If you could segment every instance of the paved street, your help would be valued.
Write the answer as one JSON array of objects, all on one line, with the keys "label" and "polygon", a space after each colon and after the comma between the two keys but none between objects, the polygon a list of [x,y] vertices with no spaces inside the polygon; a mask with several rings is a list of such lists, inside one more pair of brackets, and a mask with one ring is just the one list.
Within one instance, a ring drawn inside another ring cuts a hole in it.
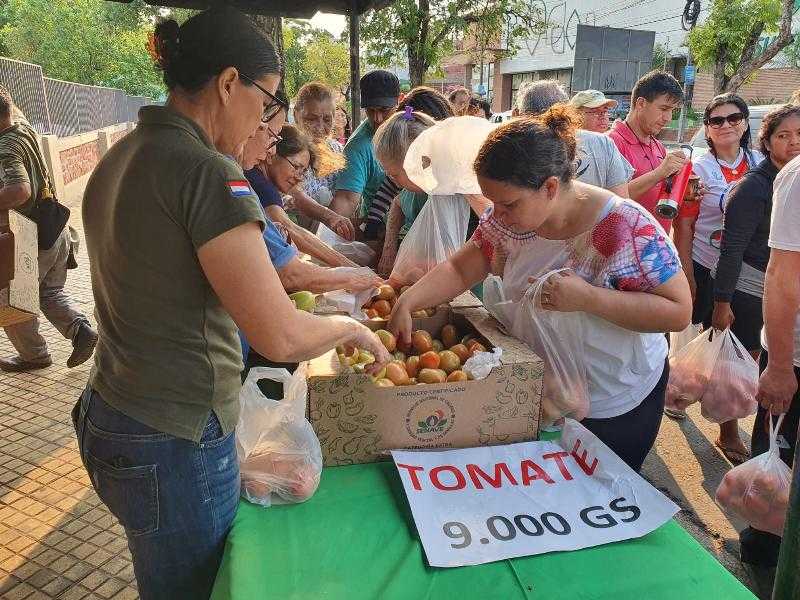
[{"label": "paved street", "polygon": [[[104,598],[128,599],[137,598],[130,558],[120,527],[95,496],[80,461],[69,414],[87,379],[88,364],[70,371],[64,364],[72,347],[46,321],[42,327],[54,357],[54,366],[31,374],[0,374],[0,574],[0,598],[8,600],[62,598],[71,600]],[[688,419],[681,424],[664,418],[657,445],[645,464],[644,474],[653,484],[673,498],[683,509],[678,518],[688,531],[751,589],[758,588],[738,561],[737,529],[743,524],[731,522],[714,503],[715,488],[729,465],[713,445],[718,428],[704,420],[694,406]],[[85,254],[81,253],[79,270],[71,271],[67,287],[71,297],[90,315],[92,310],[91,291]],[[72,224],[78,229],[80,187],[86,179],[73,183],[66,199],[73,209]],[[4,335],[0,332],[0,356],[13,352]],[[740,424],[749,442],[750,421]]]}]

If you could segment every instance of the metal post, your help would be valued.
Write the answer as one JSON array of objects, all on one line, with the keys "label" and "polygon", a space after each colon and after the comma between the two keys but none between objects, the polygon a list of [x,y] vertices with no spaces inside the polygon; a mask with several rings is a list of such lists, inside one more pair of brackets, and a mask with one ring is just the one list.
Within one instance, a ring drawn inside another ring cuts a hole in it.
[{"label": "metal post", "polygon": [[797,443],[795,449],[793,475],[788,512],[782,539],[774,587],[772,596],[772,600],[797,600],[800,596],[800,443]]},{"label": "metal post", "polygon": [[[685,70],[684,95],[678,124],[677,141],[680,144],[683,140],[683,136],[686,126],[686,116],[688,108],[691,104],[693,94],[694,80],[694,71],[689,69],[693,67],[692,60],[691,48],[687,49],[687,62]],[[691,72],[691,76],[688,74]]]},{"label": "metal post", "polygon": [[359,125],[361,121],[360,90],[360,62],[359,45],[360,29],[358,4],[357,0],[352,0],[349,16],[350,46],[350,68],[351,82],[350,89],[352,131],[354,131]]}]

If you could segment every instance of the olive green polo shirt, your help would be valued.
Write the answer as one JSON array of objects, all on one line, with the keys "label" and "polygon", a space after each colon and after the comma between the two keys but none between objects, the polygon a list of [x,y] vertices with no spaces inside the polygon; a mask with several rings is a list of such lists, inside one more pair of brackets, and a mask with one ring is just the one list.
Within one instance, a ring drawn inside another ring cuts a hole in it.
[{"label": "olive green polo shirt", "polygon": [[198,125],[167,107],[150,106],[140,109],[138,128],[111,148],[98,165],[87,184],[82,209],[99,333],[90,383],[108,404],[130,417],[160,431],[199,442],[211,410],[215,412],[226,434],[237,423],[242,355],[236,327],[207,280],[197,257],[198,248],[219,235],[246,222],[264,223],[263,213],[239,166],[218,152]]},{"label": "olive green polo shirt", "polygon": [[41,150],[34,130],[25,122],[19,122],[0,132],[0,186],[24,183],[29,183],[31,190],[31,196],[24,204],[14,209],[27,217],[31,217],[34,202],[45,183],[45,177],[40,166],[44,164]]}]

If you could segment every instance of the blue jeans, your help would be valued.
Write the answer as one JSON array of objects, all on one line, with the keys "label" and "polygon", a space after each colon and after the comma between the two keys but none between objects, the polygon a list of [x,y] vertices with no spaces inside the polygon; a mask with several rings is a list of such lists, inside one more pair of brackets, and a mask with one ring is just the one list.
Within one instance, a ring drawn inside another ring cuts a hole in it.
[{"label": "blue jeans", "polygon": [[87,387],[72,412],[82,460],[98,496],[125,528],[141,599],[198,600],[209,597],[223,553],[226,538],[237,509],[240,491],[240,479],[233,432],[223,436],[219,421],[212,412],[199,443],[175,437],[151,428],[126,416],[105,403],[97,392]]}]

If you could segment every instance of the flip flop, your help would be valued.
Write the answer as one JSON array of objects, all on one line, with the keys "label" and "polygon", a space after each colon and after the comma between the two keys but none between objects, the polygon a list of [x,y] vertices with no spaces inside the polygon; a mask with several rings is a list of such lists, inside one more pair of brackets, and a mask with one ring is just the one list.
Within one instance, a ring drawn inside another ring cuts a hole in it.
[{"label": "flip flop", "polygon": [[718,438],[714,443],[714,444],[723,454],[730,463],[735,466],[742,464],[751,458],[751,454],[748,450],[742,451],[734,448],[724,447]]},{"label": "flip flop", "polygon": [[664,414],[671,418],[678,420],[684,420],[687,416],[686,412],[682,410],[678,409],[670,408],[665,406],[663,410]]}]

